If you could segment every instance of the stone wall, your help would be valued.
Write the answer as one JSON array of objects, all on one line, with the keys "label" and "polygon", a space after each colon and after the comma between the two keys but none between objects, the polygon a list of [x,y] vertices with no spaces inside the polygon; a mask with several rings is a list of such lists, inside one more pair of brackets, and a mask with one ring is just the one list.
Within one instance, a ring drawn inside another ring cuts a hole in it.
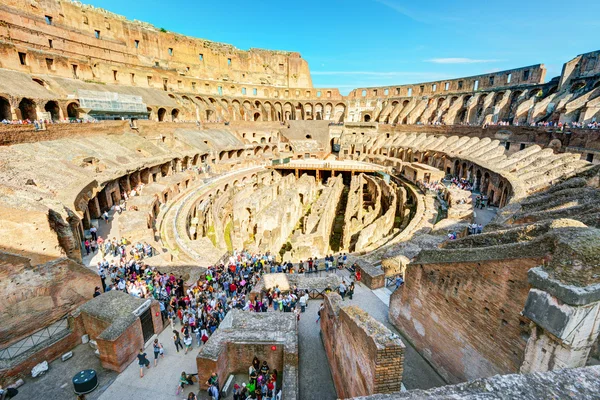
[{"label": "stone wall", "polygon": [[322,257],[328,254],[330,250],[329,243],[337,208],[344,186],[342,176],[340,175],[334,178],[330,178],[326,186],[322,188],[319,198],[311,205],[310,214],[303,217],[303,223],[302,230],[296,230],[290,240],[292,247],[291,254],[284,254],[284,260],[288,259],[294,262],[301,260],[305,260],[311,257]]},{"label": "stone wall", "polygon": [[327,354],[338,398],[347,398],[378,393],[392,393],[400,390],[402,378],[405,346],[400,339],[382,324],[356,306],[343,306],[341,298],[337,293],[331,293],[325,297],[324,303],[325,307],[321,312],[321,323],[322,337]]},{"label": "stone wall", "polygon": [[283,382],[282,393],[282,399],[291,400],[297,399],[298,393],[298,343],[296,317],[291,313],[250,313],[238,310],[233,310],[228,313],[215,332],[201,348],[196,358],[199,385],[201,389],[207,389],[205,383],[209,378],[212,372],[218,372],[222,386],[230,374],[241,373],[247,374],[254,356],[258,357],[260,361],[267,360],[271,369],[276,368],[279,372]]},{"label": "stone wall", "polygon": [[404,286],[394,292],[390,299],[389,317],[393,324],[407,336],[422,355],[433,364],[437,371],[449,382],[458,382],[501,374],[518,372],[522,362],[528,335],[528,326],[520,315],[529,291],[527,280],[527,271],[539,263],[540,258],[523,258],[470,262],[443,262],[424,264],[417,263],[409,264],[406,270]]},{"label": "stone wall", "polygon": [[455,385],[450,385],[427,390],[412,390],[386,395],[377,395],[356,398],[356,400],[415,400],[428,399],[432,400],[461,399],[520,399],[527,400],[550,399],[594,399],[598,397],[598,382],[600,378],[600,366],[592,366],[594,367],[567,369],[541,373],[501,375],[493,377]]},{"label": "stone wall", "polygon": [[5,347],[38,330],[62,318],[87,300],[91,299],[96,286],[101,286],[99,276],[82,265],[64,258],[36,265],[31,264],[30,259],[12,254],[0,252],[0,290],[3,294],[4,300],[0,305],[0,346]]},{"label": "stone wall", "polygon": [[380,215],[369,224],[363,227],[360,232],[356,243],[355,250],[359,252],[367,250],[390,235],[395,222],[395,219],[398,206],[398,200],[395,185],[386,183],[382,178],[366,177],[370,185],[376,185],[379,189],[381,193],[380,200]]},{"label": "stone wall", "polygon": [[316,183],[314,177],[308,175],[304,175],[295,182],[294,187],[289,188],[282,193],[256,216],[256,232],[254,238],[257,250],[261,252],[276,251],[284,245],[295,228],[306,207],[313,201],[316,194]]}]

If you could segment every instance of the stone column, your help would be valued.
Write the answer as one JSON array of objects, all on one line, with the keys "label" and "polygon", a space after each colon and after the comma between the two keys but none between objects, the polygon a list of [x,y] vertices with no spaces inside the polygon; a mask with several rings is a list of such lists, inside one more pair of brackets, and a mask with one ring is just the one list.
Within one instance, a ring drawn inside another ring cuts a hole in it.
[{"label": "stone column", "polygon": [[529,281],[532,287],[522,314],[531,320],[531,334],[527,343],[521,373],[541,372],[566,368],[585,367],[591,349],[598,337],[600,329],[600,280],[594,272],[600,264],[600,230],[584,227],[559,229],[555,241],[555,248],[547,265],[534,268],[529,271]]}]

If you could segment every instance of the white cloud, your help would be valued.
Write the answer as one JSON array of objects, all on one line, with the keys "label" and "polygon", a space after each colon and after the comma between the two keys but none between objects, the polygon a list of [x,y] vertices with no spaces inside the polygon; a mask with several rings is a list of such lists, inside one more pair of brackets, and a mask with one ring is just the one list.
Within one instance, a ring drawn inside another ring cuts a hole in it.
[{"label": "white cloud", "polygon": [[436,58],[425,60],[427,62],[441,64],[467,64],[482,63],[486,63],[499,62],[504,60],[496,59],[481,59],[463,58],[457,57],[455,58]]}]

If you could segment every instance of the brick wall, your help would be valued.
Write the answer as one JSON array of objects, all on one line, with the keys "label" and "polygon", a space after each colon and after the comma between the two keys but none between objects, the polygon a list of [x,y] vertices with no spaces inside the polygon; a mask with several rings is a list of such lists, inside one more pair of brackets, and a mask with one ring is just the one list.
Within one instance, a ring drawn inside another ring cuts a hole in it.
[{"label": "brick wall", "polygon": [[[247,374],[253,359],[256,355],[261,363],[266,360],[271,370],[276,369],[281,377],[284,365],[284,349],[282,344],[257,343],[234,343],[230,342],[224,344],[224,347],[216,360],[198,357],[197,362],[199,383],[202,390],[208,388],[205,384],[213,372],[217,372],[221,386],[225,383],[230,374],[244,373]],[[276,346],[276,350],[271,349],[272,346]]]},{"label": "brick wall", "polygon": [[97,339],[97,343],[100,354],[101,365],[105,368],[110,369],[120,373],[135,359],[140,349],[144,346],[141,322],[138,318],[135,323],[131,325],[115,340],[109,341],[110,340]]},{"label": "brick wall", "polygon": [[377,393],[390,393],[399,391],[401,387],[405,347],[399,338],[392,338],[393,333],[383,325],[357,307],[353,306],[340,307],[341,298],[337,293],[326,295],[324,303],[325,307],[321,314],[321,324],[322,336],[338,397],[343,398],[349,398],[359,396],[365,396]]},{"label": "brick wall", "polygon": [[518,372],[522,362],[528,333],[526,323],[521,320],[520,313],[523,309],[529,289],[526,271],[539,264],[541,260],[524,258],[512,260],[497,260],[468,263],[408,264],[405,276],[405,285],[391,295],[389,317],[393,324],[409,338],[419,353],[429,360],[443,377],[453,383],[501,374]]},{"label": "brick wall", "polygon": [[358,261],[357,271],[360,271],[361,277],[361,282],[371,289],[381,288],[385,286],[385,274],[383,270],[374,266],[363,261]]}]

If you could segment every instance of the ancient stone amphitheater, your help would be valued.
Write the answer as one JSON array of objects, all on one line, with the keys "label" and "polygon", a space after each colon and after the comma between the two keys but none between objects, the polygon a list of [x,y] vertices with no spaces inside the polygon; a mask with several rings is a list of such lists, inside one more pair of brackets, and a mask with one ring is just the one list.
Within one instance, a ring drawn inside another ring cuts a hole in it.
[{"label": "ancient stone amphitheater", "polygon": [[[123,202],[124,194],[143,186],[143,191],[129,200],[115,230],[132,242],[149,242],[157,251],[151,266],[195,280],[206,267],[222,262],[236,249],[275,254],[278,260],[292,263],[344,252],[362,275],[361,288],[385,296],[385,328],[366,312],[346,311],[335,298],[327,298],[322,338],[338,396],[375,398],[495,398],[598,398],[600,309],[600,136],[600,51],[579,55],[564,64],[561,76],[547,80],[543,64],[471,77],[419,84],[354,89],[345,97],[335,88],[313,88],[308,64],[298,53],[257,49],[239,50],[231,45],[183,36],[73,1],[43,0],[4,0],[0,6],[0,132],[0,291],[6,299],[0,305],[0,383],[8,386],[40,362],[54,360],[80,343],[82,330],[75,321],[101,281],[82,245],[104,212]],[[433,389],[403,380],[408,391],[399,392],[403,368],[415,368],[404,355],[389,362],[384,353],[406,345],[448,385]],[[433,187],[444,178],[467,181],[474,192],[488,199],[484,209],[475,209],[471,193],[452,185]],[[298,348],[287,371],[295,371],[283,398],[309,398],[298,389]],[[400,273],[406,283],[392,293],[387,288]],[[467,235],[473,221],[485,225],[482,234]],[[394,334],[387,328],[396,329],[404,343],[381,338]],[[359,363],[364,371],[347,367]]]}]

